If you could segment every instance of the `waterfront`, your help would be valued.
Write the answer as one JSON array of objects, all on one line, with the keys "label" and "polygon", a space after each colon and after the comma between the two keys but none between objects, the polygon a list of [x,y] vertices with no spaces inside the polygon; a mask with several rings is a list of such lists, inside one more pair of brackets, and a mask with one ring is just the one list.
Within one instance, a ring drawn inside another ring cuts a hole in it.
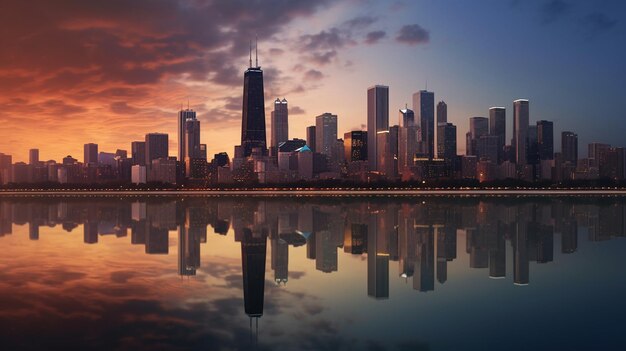
[{"label": "waterfront", "polygon": [[626,281],[623,277],[626,228],[626,197],[383,197],[286,197],[268,198],[180,196],[127,197],[111,194],[106,197],[0,197],[0,302],[0,343],[10,349],[68,348],[73,349],[188,349],[332,350],[365,349],[404,350],[477,350],[622,349],[623,339]]}]

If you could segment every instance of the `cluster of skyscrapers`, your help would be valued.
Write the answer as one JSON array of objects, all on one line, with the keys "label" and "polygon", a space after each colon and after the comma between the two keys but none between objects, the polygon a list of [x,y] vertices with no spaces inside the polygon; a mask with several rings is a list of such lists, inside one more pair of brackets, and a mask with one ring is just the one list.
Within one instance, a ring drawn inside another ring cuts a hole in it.
[{"label": "cluster of skyscrapers", "polygon": [[199,185],[241,183],[283,184],[293,182],[332,179],[342,179],[356,182],[389,181],[425,182],[431,180],[476,180],[483,182],[505,179],[555,181],[606,179],[621,181],[626,177],[626,149],[599,143],[589,144],[588,158],[578,158],[578,135],[569,131],[561,132],[561,152],[554,152],[554,122],[542,120],[530,125],[530,102],[522,99],[513,101],[512,140],[507,144],[507,109],[503,107],[490,107],[487,117],[473,117],[469,119],[469,130],[466,134],[466,155],[459,155],[457,145],[457,127],[448,121],[448,106],[443,100],[435,104],[435,92],[420,90],[412,95],[412,110],[407,106],[397,111],[397,124],[390,123],[389,86],[376,85],[367,89],[367,130],[346,131],[340,139],[337,128],[338,116],[328,112],[315,116],[315,125],[306,128],[306,139],[289,138],[289,112],[287,99],[276,99],[271,114],[270,144],[267,145],[263,72],[257,61],[253,67],[251,54],[250,64],[244,75],[241,139],[231,158],[226,152],[217,153],[208,163],[207,145],[200,142],[200,123],[195,112],[188,107],[178,112],[178,157],[169,157],[168,134],[148,133],[143,141],[131,142],[131,156],[123,149],[114,153],[98,152],[98,144],[86,144],[83,162],[67,155],[61,163],[39,160],[37,149],[30,150],[30,163],[13,163],[10,155],[0,154],[0,180],[2,184],[56,182],[63,183],[130,182],[138,184],[152,182]]}]

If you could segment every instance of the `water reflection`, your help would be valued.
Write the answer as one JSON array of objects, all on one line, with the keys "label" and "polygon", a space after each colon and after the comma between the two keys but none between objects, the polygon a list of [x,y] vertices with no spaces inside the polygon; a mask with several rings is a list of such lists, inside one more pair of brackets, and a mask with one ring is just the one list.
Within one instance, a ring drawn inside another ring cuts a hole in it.
[{"label": "water reflection", "polygon": [[[555,249],[563,255],[576,254],[578,247],[579,228],[584,228],[590,242],[602,241],[626,236],[626,203],[622,198],[556,199],[428,198],[424,200],[367,198],[318,199],[164,198],[114,199],[56,198],[36,199],[12,198],[0,200],[0,236],[12,235],[13,225],[27,225],[29,240],[41,240],[40,227],[61,227],[68,232],[83,231],[83,244],[96,245],[104,236],[127,237],[130,233],[130,244],[144,246],[147,255],[172,255],[169,232],[177,231],[176,253],[178,263],[177,272],[182,278],[202,274],[201,252],[209,235],[226,236],[240,244],[241,270],[239,274],[243,292],[243,310],[251,322],[249,328],[258,331],[258,318],[264,315],[267,255],[269,250],[270,277],[276,285],[287,286],[290,276],[290,251],[303,247],[298,253],[314,263],[315,270],[333,275],[341,271],[339,255],[364,257],[360,264],[366,265],[366,290],[360,290],[376,303],[391,298],[390,281],[399,280],[411,285],[415,294],[431,292],[459,275],[449,276],[449,266],[457,260],[457,252],[464,250],[467,257],[467,269],[484,269],[484,277],[502,280],[500,284],[529,285],[534,271],[529,263],[546,264],[555,261]],[[512,272],[512,279],[507,279],[507,272]]]}]

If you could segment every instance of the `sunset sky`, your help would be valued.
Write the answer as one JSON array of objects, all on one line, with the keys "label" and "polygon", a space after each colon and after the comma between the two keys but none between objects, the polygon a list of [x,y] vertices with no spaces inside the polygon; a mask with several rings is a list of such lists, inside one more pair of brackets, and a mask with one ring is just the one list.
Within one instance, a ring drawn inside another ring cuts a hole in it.
[{"label": "sunset sky", "polygon": [[259,61],[265,73],[265,91],[269,139],[269,112],[275,97],[285,97],[290,103],[290,137],[304,137],[305,127],[314,123],[315,116],[328,111],[339,115],[339,134],[364,127],[366,120],[366,87],[376,84],[390,85],[390,124],[397,124],[397,110],[410,102],[411,93],[426,87],[448,103],[449,120],[458,126],[459,152],[463,153],[470,116],[486,116],[489,106],[507,106],[507,132],[511,135],[513,99],[530,98],[531,123],[544,118],[555,122],[555,133],[568,129],[579,134],[580,156],[586,156],[586,144],[595,140],[626,147],[626,113],[622,106],[626,85],[626,2],[619,0],[414,0],[410,1],[336,0],[54,0],[7,0],[0,5],[0,152],[14,155],[14,161],[27,161],[28,148],[39,148],[41,160],[60,159],[69,154],[82,161],[84,143],[98,143],[101,151],[129,150],[131,141],[142,140],[147,132],[167,132],[170,136],[170,155],[176,155],[176,111],[188,101],[202,122],[202,142],[207,144],[209,156],[224,151],[232,155],[234,145],[239,144],[243,74],[248,65],[248,41],[258,35]]}]

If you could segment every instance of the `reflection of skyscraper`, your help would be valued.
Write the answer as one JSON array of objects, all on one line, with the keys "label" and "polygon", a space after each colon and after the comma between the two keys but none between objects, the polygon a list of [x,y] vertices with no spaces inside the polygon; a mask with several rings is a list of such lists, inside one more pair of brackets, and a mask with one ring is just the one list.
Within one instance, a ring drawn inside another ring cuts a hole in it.
[{"label": "reflection of skyscraper", "polygon": [[434,289],[435,270],[434,263],[434,241],[433,228],[430,226],[419,226],[417,229],[417,238],[418,242],[417,251],[413,281],[413,288],[421,292],[433,291]]},{"label": "reflection of skyscraper", "polygon": [[490,249],[489,254],[489,274],[490,278],[497,279],[506,277],[506,244],[505,239],[503,233],[497,232],[496,237],[496,245]]},{"label": "reflection of skyscraper", "polygon": [[84,243],[91,244],[97,243],[98,241],[98,223],[99,222],[96,221],[92,222],[86,222],[83,229],[84,231]]},{"label": "reflection of skyscraper", "polygon": [[562,224],[561,233],[561,253],[567,254],[574,253],[577,249],[577,240],[578,236],[577,227],[577,223],[571,220],[570,221],[566,221]]},{"label": "reflection of skyscraper", "polygon": [[456,258],[456,245],[457,241],[456,234],[456,228],[451,226],[446,226],[437,229],[437,269],[436,273],[438,282],[442,284],[447,280],[447,263]]},{"label": "reflection of skyscraper", "polygon": [[289,249],[289,245],[283,240],[279,238],[272,238],[271,241],[271,267],[274,271],[275,277],[275,282],[278,284],[286,284],[288,280],[288,267]]},{"label": "reflection of skyscraper", "polygon": [[389,247],[388,226],[394,224],[385,222],[385,216],[380,214],[372,214],[368,223],[367,252],[367,274],[368,296],[378,299],[385,299],[389,297]]},{"label": "reflection of skyscraper", "polygon": [[333,239],[331,231],[327,230],[315,232],[316,250],[316,269],[326,273],[330,273],[338,270],[338,262],[337,247]]},{"label": "reflection of skyscraper", "polygon": [[527,285],[529,282],[529,245],[528,241],[527,224],[524,222],[525,218],[518,218],[518,222],[516,224],[516,231],[514,239],[514,283],[517,285]]},{"label": "reflection of skyscraper", "polygon": [[252,148],[258,147],[265,153],[267,149],[264,100],[263,72],[256,61],[256,67],[252,67],[252,61],[250,58],[250,66],[244,73],[243,108],[242,113],[242,124],[241,145],[244,151],[244,156],[250,156],[252,152]]},{"label": "reflection of skyscraper", "polygon": [[167,228],[159,228],[152,226],[148,226],[146,235],[145,246],[145,252],[148,254],[168,254],[169,250],[169,241],[168,232]]},{"label": "reflection of skyscraper", "polygon": [[251,230],[247,228],[243,228],[243,235],[241,244],[243,280],[244,300],[244,305],[245,313],[251,317],[260,317],[263,315],[265,276],[266,248],[267,237],[263,233],[259,236],[254,236]]}]

